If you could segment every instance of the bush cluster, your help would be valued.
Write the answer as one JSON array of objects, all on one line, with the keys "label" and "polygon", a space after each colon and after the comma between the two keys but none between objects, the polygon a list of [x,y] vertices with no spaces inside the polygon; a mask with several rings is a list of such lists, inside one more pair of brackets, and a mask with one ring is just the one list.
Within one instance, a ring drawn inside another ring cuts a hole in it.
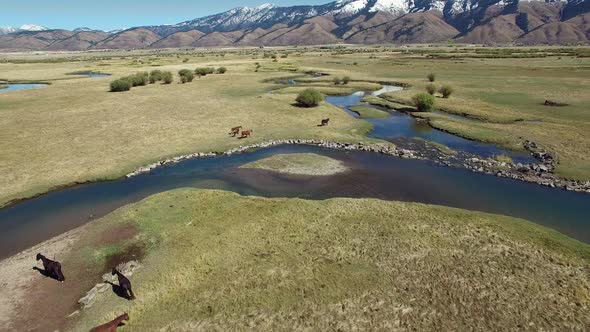
[{"label": "bush cluster", "polygon": [[298,97],[296,99],[297,104],[302,107],[313,107],[318,106],[319,103],[324,100],[324,96],[318,91],[314,89],[310,88],[299,93]]},{"label": "bush cluster", "polygon": [[417,93],[413,98],[414,105],[415,105],[418,111],[422,112],[426,112],[430,110],[434,107],[435,100],[434,96],[431,95],[427,93]]},{"label": "bush cluster", "polygon": [[201,76],[205,76],[209,74],[213,74],[215,71],[215,69],[210,67],[201,67],[203,68],[198,68],[194,71],[196,75],[200,77]]},{"label": "bush cluster", "polygon": [[452,87],[448,85],[444,85],[439,89],[439,93],[444,97],[442,98],[449,98],[450,96],[453,92],[454,91]]},{"label": "bush cluster", "polygon": [[144,86],[150,83],[152,84],[158,81],[163,81],[167,84],[171,83],[173,79],[172,73],[168,72],[163,72],[159,70],[155,70],[150,73],[146,72],[142,72],[138,73],[118,79],[114,80],[110,83],[110,92],[116,92],[129,91],[133,87],[140,86]]},{"label": "bush cluster", "polygon": [[194,74],[192,70],[187,69],[183,69],[178,72],[182,83],[192,82],[194,78]]},{"label": "bush cluster", "polygon": [[224,74],[228,71],[226,67],[220,67],[216,69],[211,67],[203,67],[195,69],[194,73],[199,77],[204,76],[211,74],[217,73],[218,74]]}]

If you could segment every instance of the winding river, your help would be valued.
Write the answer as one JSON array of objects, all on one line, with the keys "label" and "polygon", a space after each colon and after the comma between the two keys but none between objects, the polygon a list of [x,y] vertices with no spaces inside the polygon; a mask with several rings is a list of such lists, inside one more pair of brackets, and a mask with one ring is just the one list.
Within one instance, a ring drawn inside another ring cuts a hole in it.
[{"label": "winding river", "polygon": [[[310,199],[324,199],[334,197],[364,197],[433,204],[521,217],[552,228],[579,240],[590,243],[590,195],[471,172],[465,169],[445,167],[423,160],[410,160],[361,151],[342,151],[310,146],[289,146],[266,148],[247,153],[192,159],[156,169],[148,173],[129,178],[81,185],[49,193],[33,199],[21,202],[0,210],[0,258],[7,257],[40,242],[100,217],[122,206],[142,199],[150,195],[175,188],[188,187],[229,190],[242,194],[269,197],[298,197]],[[276,154],[313,152],[341,160],[351,167],[351,172],[325,177],[289,176],[260,170],[240,169],[240,165]],[[371,136],[394,140],[398,137],[426,137],[437,142],[448,141],[450,147],[484,156],[513,153],[490,145],[460,139],[449,134],[423,128],[413,129],[412,118],[391,111],[391,118],[369,120],[376,126]],[[345,97],[330,97],[327,101],[345,109],[358,103],[365,93],[359,93]],[[529,161],[528,156],[513,154],[515,160]]]}]

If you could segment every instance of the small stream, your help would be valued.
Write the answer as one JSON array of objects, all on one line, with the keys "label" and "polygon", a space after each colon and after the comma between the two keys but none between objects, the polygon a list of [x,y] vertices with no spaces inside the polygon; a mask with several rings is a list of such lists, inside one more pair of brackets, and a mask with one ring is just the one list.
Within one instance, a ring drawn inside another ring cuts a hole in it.
[{"label": "small stream", "polygon": [[529,153],[505,149],[492,144],[488,144],[470,140],[432,128],[426,121],[421,121],[407,114],[384,108],[367,104],[361,102],[364,97],[368,95],[378,96],[383,93],[403,90],[401,87],[391,86],[384,86],[381,90],[373,92],[359,92],[346,96],[332,96],[325,98],[328,102],[343,109],[352,116],[358,117],[358,114],[350,110],[349,107],[359,104],[381,110],[390,113],[390,116],[386,118],[370,119],[364,119],[373,124],[374,128],[368,136],[389,141],[398,145],[403,146],[408,138],[418,138],[442,144],[454,150],[468,153],[479,157],[488,158],[493,158],[500,155],[509,156],[516,163],[527,164],[537,162]]}]

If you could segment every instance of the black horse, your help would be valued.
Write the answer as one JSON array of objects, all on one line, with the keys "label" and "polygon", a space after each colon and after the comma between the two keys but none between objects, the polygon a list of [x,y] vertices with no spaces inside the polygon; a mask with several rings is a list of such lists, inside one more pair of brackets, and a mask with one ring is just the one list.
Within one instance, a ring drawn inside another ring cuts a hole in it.
[{"label": "black horse", "polygon": [[125,297],[130,300],[134,300],[135,296],[132,290],[131,284],[130,280],[121,273],[115,268],[113,268],[112,273],[112,275],[117,275],[119,283],[119,285],[124,292]]},{"label": "black horse", "polygon": [[61,282],[65,282],[65,278],[63,274],[61,269],[61,265],[59,262],[51,260],[47,258],[43,255],[39,253],[38,253],[36,257],[36,260],[42,260],[44,268],[44,271],[40,271],[47,276],[55,279]]}]

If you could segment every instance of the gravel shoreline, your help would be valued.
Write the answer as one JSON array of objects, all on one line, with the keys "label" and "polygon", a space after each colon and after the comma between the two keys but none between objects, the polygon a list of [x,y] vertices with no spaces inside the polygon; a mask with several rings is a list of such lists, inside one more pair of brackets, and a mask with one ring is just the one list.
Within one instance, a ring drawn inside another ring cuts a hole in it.
[{"label": "gravel shoreline", "polygon": [[434,145],[425,142],[417,149],[402,148],[384,144],[347,143],[310,139],[283,139],[245,145],[234,148],[224,152],[200,152],[178,156],[143,166],[126,175],[127,178],[150,172],[156,168],[190,159],[242,153],[252,149],[264,148],[281,145],[304,145],[315,146],[339,150],[374,152],[406,159],[429,160],[437,164],[452,167],[464,168],[474,172],[518,180],[571,191],[590,193],[590,181],[583,182],[574,180],[563,179],[553,174],[556,162],[552,154],[537,146],[534,142],[527,141],[522,145],[540,162],[531,164],[510,163],[502,162],[491,159],[485,159],[466,153],[451,154],[445,153]]}]

